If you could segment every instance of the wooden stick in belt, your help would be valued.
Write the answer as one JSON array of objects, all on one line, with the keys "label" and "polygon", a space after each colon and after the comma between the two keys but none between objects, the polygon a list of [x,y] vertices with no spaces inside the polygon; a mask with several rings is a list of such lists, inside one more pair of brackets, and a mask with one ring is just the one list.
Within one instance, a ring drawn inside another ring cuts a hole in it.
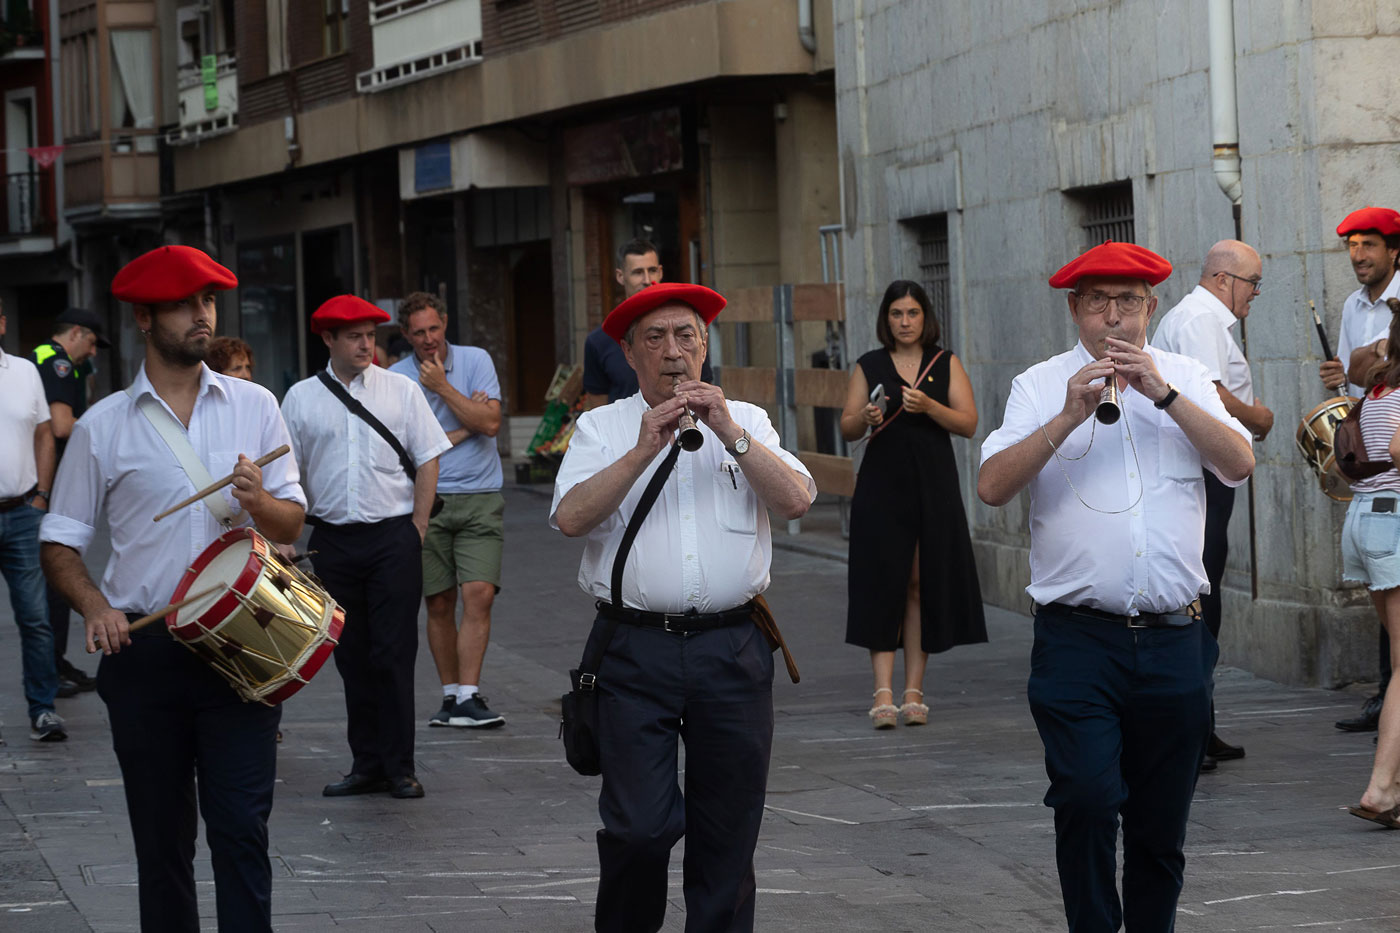
[{"label": "wooden stick in belt", "polygon": [[[153,521],[157,522],[175,512],[196,502],[228,485],[233,481],[234,475],[230,474],[168,509],[155,516]],[[290,452],[289,446],[285,444],[253,462],[260,468]]]},{"label": "wooden stick in belt", "polygon": [[134,632],[192,603],[200,600],[224,588],[224,584],[218,584],[194,595],[188,597],[178,602],[170,604],[155,612],[130,623],[129,632]]}]

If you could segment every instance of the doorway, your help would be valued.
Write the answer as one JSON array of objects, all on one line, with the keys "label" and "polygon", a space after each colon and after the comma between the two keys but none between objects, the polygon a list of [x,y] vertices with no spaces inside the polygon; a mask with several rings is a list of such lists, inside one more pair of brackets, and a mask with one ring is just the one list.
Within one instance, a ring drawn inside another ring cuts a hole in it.
[{"label": "doorway", "polygon": [[326,367],[329,359],[328,351],[321,337],[309,331],[310,316],[326,300],[341,294],[355,294],[353,255],[353,225],[347,224],[335,227],[302,233],[302,256],[303,304],[306,311],[307,328],[306,343],[306,372],[313,374]]},{"label": "doorway", "polygon": [[513,350],[508,357],[508,374],[513,414],[542,414],[545,409],[545,397],[557,366],[554,339],[555,328],[551,241],[543,240],[510,249],[508,253],[510,295],[508,316],[512,323]]}]

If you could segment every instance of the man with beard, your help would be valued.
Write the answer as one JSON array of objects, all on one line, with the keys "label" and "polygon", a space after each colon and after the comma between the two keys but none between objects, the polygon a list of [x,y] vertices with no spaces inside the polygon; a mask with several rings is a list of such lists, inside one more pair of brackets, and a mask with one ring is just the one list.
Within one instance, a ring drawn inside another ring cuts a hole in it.
[{"label": "man with beard", "polygon": [[[1050,277],[1051,288],[1064,288],[1079,338],[1074,347],[1017,375],[1010,390],[1003,423],[983,443],[977,494],[987,505],[1004,506],[1026,488],[1030,493],[1030,587],[1035,609],[1028,701],[1044,746],[1050,788],[1044,800],[1055,812],[1056,860],[1070,933],[1163,933],[1172,929],[1184,873],[1183,847],[1191,800],[1210,731],[1211,674],[1219,649],[1201,619],[1197,597],[1208,587],[1202,556],[1206,504],[1203,467],[1234,488],[1245,482],[1255,466],[1247,430],[1228,414],[1205,367],[1196,360],[1143,345],[1157,301],[1151,290],[1172,272],[1167,260],[1137,245],[1109,242],[1089,250]],[[1103,423],[1094,418],[1108,379],[1117,387],[1117,411]],[[1119,818],[1124,838],[1122,899],[1116,887]]]},{"label": "man with beard", "polygon": [[[107,707],[135,843],[142,931],[196,931],[200,928],[193,865],[197,831],[196,790],[212,858],[220,930],[271,931],[271,867],[267,852],[280,708],[244,702],[223,678],[156,624],[131,633],[129,622],[164,607],[184,571],[229,524],[254,524],[270,540],[290,544],[301,532],[305,507],[295,460],[286,456],[261,469],[251,459],[292,441],[272,395],[261,386],[216,374],[202,363],[216,327],[215,292],[238,285],[232,273],[195,248],[168,245],[138,257],[119,272],[110,286],[114,297],[129,303],[146,345],[143,363],[131,386],[96,403],[74,426],[41,530],[43,570],[50,581],[85,620],[87,652],[102,651],[97,688]],[[212,476],[233,475],[232,485],[154,524],[153,517],[196,491],[180,460],[194,455]],[[112,552],[99,586],[91,581],[81,558],[103,518],[110,526]]]},{"label": "man with beard", "polygon": [[[1392,315],[1386,302],[1400,291],[1400,277],[1396,277],[1396,265],[1400,258],[1400,213],[1388,208],[1366,207],[1350,213],[1337,228],[1337,235],[1344,238],[1353,270],[1361,286],[1345,300],[1338,343],[1338,358],[1321,363],[1320,378],[1326,387],[1334,390],[1345,386],[1346,394],[1359,399],[1364,393],[1366,374],[1377,361],[1383,360]],[[1382,625],[1378,642],[1380,681],[1377,693],[1367,699],[1358,715],[1335,722],[1337,729],[1352,732],[1375,731],[1378,727],[1383,700],[1391,675],[1389,638]]]}]

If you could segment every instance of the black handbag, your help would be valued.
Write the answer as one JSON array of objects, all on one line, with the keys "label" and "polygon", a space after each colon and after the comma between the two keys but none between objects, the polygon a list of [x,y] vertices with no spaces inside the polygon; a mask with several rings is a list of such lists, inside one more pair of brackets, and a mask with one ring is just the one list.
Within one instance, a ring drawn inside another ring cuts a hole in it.
[{"label": "black handbag", "polygon": [[[317,377],[349,410],[376,431],[395,451],[404,470],[411,482],[416,480],[416,468],[403,445],[394,434],[325,370],[317,372]],[[443,498],[435,492],[434,499],[430,512],[430,517],[438,516],[445,504]]]},{"label": "black handbag", "polygon": [[[563,695],[561,702],[562,715],[559,735],[563,742],[568,763],[579,775],[592,776],[601,774],[601,758],[597,726],[598,718],[597,673],[618,624],[616,616],[609,616],[596,639],[589,638],[579,668],[570,671],[570,692]],[[681,449],[678,443],[672,445],[671,450],[651,477],[628,523],[614,560],[611,578],[612,605],[622,607],[622,581],[626,559],[641,525],[651,509],[675,464]]]}]

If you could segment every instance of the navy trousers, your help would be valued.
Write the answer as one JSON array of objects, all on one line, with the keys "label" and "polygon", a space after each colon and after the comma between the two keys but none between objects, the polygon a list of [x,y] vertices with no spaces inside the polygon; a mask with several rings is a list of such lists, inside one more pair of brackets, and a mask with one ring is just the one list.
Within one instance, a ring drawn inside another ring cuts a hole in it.
[{"label": "navy trousers", "polygon": [[1203,550],[1203,561],[1211,592],[1200,597],[1202,619],[1212,635],[1218,640],[1221,627],[1221,587],[1228,556],[1228,527],[1234,504],[1235,489],[1224,484],[1212,473],[1207,470],[1204,474],[1206,498],[1206,517]]},{"label": "navy trousers", "polygon": [[[684,834],[683,892],[686,904],[686,933],[746,933],[753,930],[756,887],[752,860],[762,819],[773,730],[772,694],[773,654],[755,625],[740,624],[688,636],[619,624],[599,670],[599,729],[603,784],[598,807],[604,827],[596,834],[601,868],[594,927],[607,933],[653,933],[662,927],[666,907],[670,850]],[[677,782],[678,741],[685,740],[684,794]],[[600,619],[589,639],[599,637]]]},{"label": "navy trousers", "polygon": [[276,735],[282,708],[244,702],[216,672],[157,625],[134,634],[130,645],[100,661],[97,690],[106,705],[122,776],[137,858],[142,933],[196,933],[200,930],[193,865],[198,824],[195,805],[204,819],[214,872],[218,929],[230,933],[271,933],[271,881],[267,824],[272,805],[276,766]]},{"label": "navy trousers", "polygon": [[421,538],[408,515],[376,523],[314,526],[307,548],[316,552],[314,571],[345,612],[345,624],[333,657],[345,687],[348,743],[352,754],[352,773],[393,778],[414,773],[414,670],[418,645],[418,617],[422,599]]},{"label": "navy trousers", "polygon": [[[1173,930],[1185,863],[1183,848],[1190,805],[1210,729],[1211,674],[1219,651],[1213,637],[1200,621],[1181,628],[1131,629],[1069,613],[1055,606],[1037,609],[1028,700],[1045,749],[1046,768],[1051,784],[1044,802],[1055,810],[1056,858],[1070,933],[1113,933],[1126,925],[1127,933],[1168,933]],[[1120,815],[1123,834],[1122,903],[1116,887],[1116,846]]]}]

